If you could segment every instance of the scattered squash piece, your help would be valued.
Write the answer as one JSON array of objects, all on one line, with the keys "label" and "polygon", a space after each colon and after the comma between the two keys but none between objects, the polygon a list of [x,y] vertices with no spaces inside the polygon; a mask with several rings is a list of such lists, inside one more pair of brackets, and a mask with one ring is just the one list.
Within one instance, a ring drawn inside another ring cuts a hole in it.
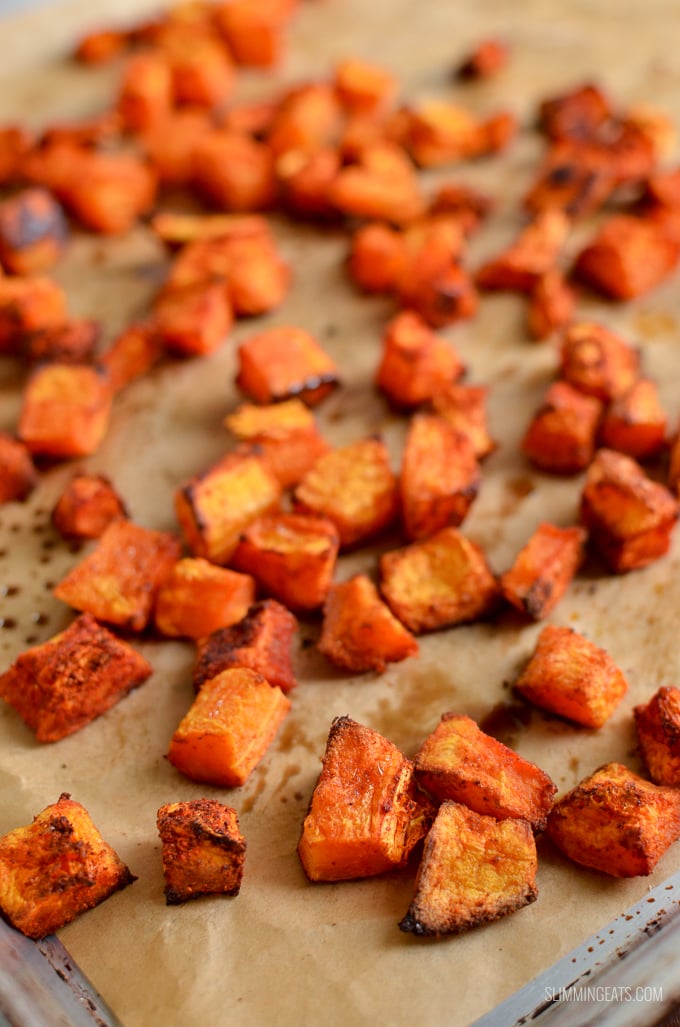
[{"label": "scattered squash piece", "polygon": [[587,468],[593,458],[596,448],[598,430],[602,415],[602,403],[595,397],[582,393],[565,381],[556,381],[548,388],[541,405],[534,415],[521,442],[521,450],[533,465],[546,472],[563,475],[575,474]]},{"label": "scattered squash piece", "polygon": [[243,404],[224,419],[225,426],[243,443],[242,450],[257,455],[276,477],[284,489],[297,485],[319,457],[329,451],[330,445],[320,434],[313,412],[297,397],[289,400],[265,406]]},{"label": "scattered squash piece", "polygon": [[48,191],[37,186],[22,191],[0,203],[0,264],[11,273],[19,275],[38,274],[51,268],[62,254],[68,237],[68,226],[62,208]]},{"label": "scattered squash piece", "polygon": [[339,384],[339,374],[335,363],[311,334],[297,327],[281,326],[262,331],[246,339],[238,349],[239,368],[237,378],[238,386],[257,402],[265,404],[299,396],[308,406],[315,406]]},{"label": "scattered squash piece", "polygon": [[37,484],[37,473],[29,449],[25,444],[6,433],[0,431],[0,505],[14,501],[22,501],[28,497]]},{"label": "scattered squash piece", "polygon": [[255,583],[252,577],[213,564],[201,558],[184,558],[177,562],[158,590],[154,610],[154,618],[157,629],[163,636],[199,639],[209,635],[220,628],[236,623],[244,617],[255,599]]},{"label": "scattered squash piece", "polygon": [[639,746],[645,763],[654,784],[677,788],[680,784],[680,689],[673,686],[662,686],[654,694],[647,703],[636,705],[633,711]]},{"label": "scattered squash piece", "polygon": [[553,610],[564,594],[582,561],[586,532],[579,526],[560,528],[548,522],[542,522],[519,552],[511,568],[500,577],[500,588],[505,598],[519,610],[535,620],[543,619]]},{"label": "scattered squash piece", "polygon": [[627,392],[616,397],[605,412],[600,429],[600,441],[604,447],[624,453],[637,460],[650,459],[658,455],[665,447],[666,439],[667,415],[661,403],[657,384],[648,378],[639,378]]},{"label": "scattered squash piece", "polygon": [[161,855],[167,905],[175,905],[205,895],[223,894],[233,896],[239,893],[243,876],[246,853],[246,841],[241,832],[236,810],[213,799],[202,798],[165,804],[158,809],[157,826],[162,845]]},{"label": "scattered squash piece", "polygon": [[376,383],[393,405],[406,409],[412,409],[432,399],[438,393],[457,381],[463,374],[464,366],[453,345],[433,330],[420,315],[406,310],[389,321],[384,333],[382,357],[376,375]]},{"label": "scattered squash piece", "polygon": [[78,540],[99,538],[111,522],[128,516],[125,505],[109,479],[102,475],[75,474],[70,480],[54,506],[51,517],[53,526],[65,539]]},{"label": "scattered squash piece", "polygon": [[24,394],[18,429],[19,436],[33,454],[58,458],[69,458],[88,455],[96,451],[103,439],[108,427],[112,401],[112,391],[106,374],[95,367],[54,362],[37,368],[30,376]]},{"label": "scattered squash piece", "polygon": [[581,392],[607,402],[627,392],[639,377],[640,356],[638,351],[617,334],[599,323],[587,322],[577,322],[567,328],[562,340],[560,356],[560,376],[570,385]]}]

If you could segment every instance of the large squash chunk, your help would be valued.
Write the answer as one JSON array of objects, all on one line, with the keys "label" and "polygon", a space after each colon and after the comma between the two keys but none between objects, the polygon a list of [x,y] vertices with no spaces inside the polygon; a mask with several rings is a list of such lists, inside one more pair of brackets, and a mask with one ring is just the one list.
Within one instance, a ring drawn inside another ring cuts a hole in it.
[{"label": "large squash chunk", "polygon": [[112,401],[112,389],[105,374],[91,366],[54,363],[40,367],[33,372],[26,387],[18,428],[19,436],[33,454],[57,458],[69,458],[90,455],[97,449],[103,439],[108,427]]},{"label": "large squash chunk", "polygon": [[311,334],[300,328],[289,326],[280,326],[265,330],[250,337],[241,344],[238,351],[239,369],[236,383],[256,402],[264,404],[298,397],[309,406],[315,406],[339,384],[338,370],[336,364]]},{"label": "large squash chunk", "polygon": [[250,575],[217,566],[201,558],[185,558],[178,561],[158,591],[154,612],[156,626],[160,633],[167,637],[184,637],[198,640],[221,628],[238,622],[246,615],[255,598],[255,581]]}]

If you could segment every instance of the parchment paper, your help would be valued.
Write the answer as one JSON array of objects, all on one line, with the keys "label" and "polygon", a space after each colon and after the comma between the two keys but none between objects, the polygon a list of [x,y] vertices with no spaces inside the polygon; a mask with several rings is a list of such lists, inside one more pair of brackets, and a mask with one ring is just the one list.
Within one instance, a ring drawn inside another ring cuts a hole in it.
[{"label": "parchment paper", "polygon": [[[179,775],[164,758],[173,731],[192,700],[192,646],[144,639],[137,644],[156,669],[150,681],[76,736],[42,748],[10,707],[0,708],[0,833],[25,823],[66,790],[86,806],[102,832],[139,877],[136,883],[61,931],[60,938],[127,1027],[244,1025],[463,1025],[487,1011],[680,867],[680,846],[669,851],[650,878],[622,881],[577,868],[541,842],[538,902],[515,915],[455,938],[424,942],[397,929],[411,897],[414,869],[363,882],[311,886],[305,879],[294,852],[331,720],[342,713],[375,727],[411,755],[447,709],[481,718],[512,698],[508,684],[532,649],[540,627],[506,614],[493,624],[459,628],[421,638],[421,655],[378,676],[347,677],[332,670],[311,646],[319,626],[302,622],[294,656],[299,683],[290,714],[266,758],[241,790],[197,787]],[[499,199],[495,217],[474,243],[471,264],[500,249],[521,223],[517,204],[536,168],[542,145],[529,129],[538,100],[588,80],[598,80],[622,106],[644,100],[680,116],[679,8],[669,2],[526,0],[521,4],[490,0],[320,0],[302,4],[290,30],[288,55],[278,72],[249,76],[245,88],[266,93],[280,82],[327,75],[334,60],[349,54],[372,58],[395,70],[406,97],[440,94],[457,97],[481,113],[506,107],[516,112],[525,130],[504,158],[451,169],[447,175],[485,187]],[[240,399],[233,383],[237,343],[261,324],[296,323],[315,333],[343,367],[343,387],[318,410],[322,430],[337,444],[382,430],[398,465],[404,422],[391,414],[372,386],[390,302],[357,296],[341,268],[347,242],[343,233],[275,222],[276,235],[295,270],[294,286],[282,309],[261,322],[239,322],[225,346],[211,358],[168,363],[131,387],[117,400],[110,433],[96,456],[49,470],[29,502],[0,509],[0,659],[3,670],[25,646],[47,639],[71,621],[71,612],[51,596],[51,588],[81,556],[62,544],[49,525],[49,511],[75,467],[110,474],[138,524],[173,531],[172,492],[191,474],[216,460],[232,444],[221,419]],[[631,691],[606,727],[591,733],[534,712],[524,724],[506,719],[502,739],[545,768],[563,792],[603,762],[617,759],[640,771],[630,709],[664,684],[679,684],[680,535],[669,556],[645,570],[616,579],[591,570],[580,575],[549,619],[574,627],[610,652],[629,677]],[[555,347],[528,342],[520,298],[485,296],[476,320],[445,330],[469,366],[468,381],[490,384],[491,430],[501,445],[484,466],[483,487],[463,530],[483,546],[496,572],[505,570],[540,519],[571,524],[576,514],[581,479],[555,480],[530,470],[516,446],[556,367]],[[64,60],[71,42],[88,27],[137,17],[153,7],[134,0],[70,0],[0,22],[0,123],[22,119],[33,125],[96,112],[110,99],[121,65],[92,73]],[[171,909],[165,905],[155,815],[161,803],[210,794],[237,808],[248,845],[245,879],[239,897],[204,899]],[[165,257],[144,227],[130,238],[110,241],[77,235],[56,275],[68,288],[72,313],[102,318],[107,342],[129,320],[143,312],[162,275]],[[582,299],[578,315],[601,319],[641,346],[645,370],[657,379],[674,426],[680,409],[680,298],[677,275],[650,296],[622,307]],[[508,67],[492,82],[462,87],[451,83],[451,70],[477,40],[492,33],[506,38],[513,53]],[[14,428],[24,372],[8,359],[0,365],[0,429]],[[376,546],[340,560],[338,578],[376,565]]]}]

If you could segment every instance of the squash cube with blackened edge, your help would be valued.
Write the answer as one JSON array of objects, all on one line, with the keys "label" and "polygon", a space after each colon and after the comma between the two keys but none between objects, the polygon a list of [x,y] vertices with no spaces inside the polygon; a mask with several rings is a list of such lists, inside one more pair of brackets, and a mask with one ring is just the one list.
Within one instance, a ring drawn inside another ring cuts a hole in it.
[{"label": "squash cube with blackened edge", "polygon": [[206,355],[215,352],[225,340],[233,324],[233,314],[228,298],[222,285],[218,283],[209,283],[163,293],[153,304],[153,316],[158,337],[169,351],[186,356]]},{"label": "squash cube with blackened edge", "polygon": [[51,516],[53,526],[65,539],[78,540],[99,538],[111,522],[128,517],[125,505],[109,479],[102,475],[76,474],[68,483],[56,503]]},{"label": "squash cube with blackened edge", "polygon": [[175,494],[176,515],[187,543],[193,555],[202,557],[218,564],[228,563],[245,528],[257,518],[278,510],[282,491],[280,483],[258,457],[245,454],[230,453],[206,471],[194,477]]},{"label": "squash cube with blackened edge", "polygon": [[24,394],[18,429],[19,436],[34,455],[63,459],[89,455],[96,451],[103,439],[108,428],[112,402],[112,390],[105,373],[91,366],[53,363],[36,368],[29,378]]},{"label": "squash cube with blackened edge", "polygon": [[49,191],[36,187],[24,190],[0,203],[0,263],[8,272],[18,275],[26,275],[40,273],[52,267],[60,257],[68,236],[68,225],[62,208]]},{"label": "squash cube with blackened edge", "polygon": [[82,614],[66,629],[46,642],[20,654],[13,665],[0,678],[0,694],[19,714],[41,743],[55,742],[79,730],[104,713],[128,693],[146,680],[152,672],[150,664],[133,648],[99,625],[90,614]]},{"label": "squash cube with blackened edge", "polygon": [[297,511],[327,518],[335,524],[339,534],[341,548],[349,548],[377,535],[392,523],[397,513],[398,499],[397,479],[390,466],[390,457],[385,443],[379,438],[367,438],[332,450],[318,459],[307,473],[294,491],[294,500]]},{"label": "squash cube with blackened edge", "polygon": [[247,668],[238,667],[224,670],[215,677],[204,682],[192,705],[173,735],[167,756],[174,767],[191,780],[223,787],[237,787],[243,785],[254,768],[264,757],[291,705],[285,694],[259,674]]},{"label": "squash cube with blackened edge", "polygon": [[646,566],[667,553],[678,514],[677,501],[666,487],[648,477],[637,462],[627,456],[608,449],[599,449],[589,468],[581,495],[581,519],[588,531],[592,547],[614,573],[623,573]]},{"label": "squash cube with blackened edge", "polygon": [[134,882],[135,877],[113,849],[102,837],[86,809],[63,792],[58,801],[44,808],[28,826],[16,828],[0,838],[0,910],[11,925],[30,938],[39,939],[55,932],[84,912],[98,905],[114,893]]},{"label": "squash cube with blackened edge", "polygon": [[464,521],[478,493],[481,479],[479,466],[472,443],[467,436],[457,431],[443,418],[435,414],[422,413],[414,416],[411,420],[404,447],[400,477],[401,514],[406,536],[410,541],[427,538],[442,528],[452,525],[457,527]]},{"label": "squash cube with blackened edge", "polygon": [[314,790],[297,849],[304,872],[310,881],[340,881],[374,876],[405,864],[411,850],[422,835],[422,822],[418,816],[412,763],[384,736],[346,716],[333,719],[322,761],[322,770]]},{"label": "squash cube with blackened edge", "polygon": [[511,568],[500,577],[501,590],[506,600],[523,613],[536,620],[543,619],[552,611],[564,594],[582,561],[586,532],[579,526],[560,528],[548,522],[541,522],[519,553]]},{"label": "squash cube with blackened edge", "polygon": [[556,381],[548,389],[539,408],[532,418],[521,442],[521,450],[533,465],[548,473],[559,475],[571,475],[582,471],[590,464],[596,450],[597,434],[602,415],[602,403],[596,398],[582,393],[564,381]]},{"label": "squash cube with blackened edge", "polygon": [[604,296],[617,300],[627,300],[649,293],[676,269],[680,255],[680,244],[664,230],[663,224],[649,218],[620,214],[609,218],[577,256],[573,270],[580,280]]},{"label": "squash cube with blackened edge", "polygon": [[532,655],[515,683],[516,691],[535,706],[589,728],[599,729],[611,716],[628,690],[628,683],[622,671],[606,651],[572,629],[550,624],[542,629]]},{"label": "squash cube with blackened edge", "polygon": [[680,790],[649,783],[619,763],[610,763],[601,767],[555,803],[548,819],[547,836],[570,859],[580,864],[619,878],[649,875],[667,849],[680,835]]},{"label": "squash cube with blackened edge", "polygon": [[333,522],[325,518],[292,513],[282,513],[259,518],[247,527],[241,536],[231,561],[233,567],[253,577],[263,591],[272,596],[294,612],[311,611],[321,606],[328,594],[336,564],[339,545],[339,534]]},{"label": "squash cube with blackened edge", "polygon": [[26,337],[39,331],[61,327],[67,319],[67,300],[63,289],[48,276],[0,276],[0,353],[18,354]]},{"label": "squash cube with blackened edge", "polygon": [[187,801],[164,804],[157,812],[157,826],[162,844],[162,863],[167,905],[174,905],[206,895],[226,894],[233,897],[239,893],[243,876],[247,842],[241,833],[236,810],[213,799],[201,798]]},{"label": "squash cube with blackened edge", "polygon": [[374,583],[363,573],[332,586],[324,604],[322,629],[317,648],[333,664],[352,673],[363,673],[369,671],[384,672],[388,663],[401,661],[417,654],[419,649],[417,640],[400,622],[381,598]]},{"label": "squash cube with blackened edge", "polygon": [[567,328],[561,343],[560,366],[560,377],[580,392],[592,396],[606,403],[627,392],[638,378],[640,367],[640,352],[617,334],[599,323],[587,322],[578,322]]},{"label": "squash cube with blackened edge", "polygon": [[553,269],[570,231],[570,222],[568,217],[559,209],[548,209],[537,214],[532,222],[520,232],[519,236],[506,250],[483,265],[476,274],[476,281],[480,288],[491,290],[513,290],[530,293],[544,274]]},{"label": "squash cube with blackened edge", "polygon": [[157,630],[165,637],[182,637],[196,640],[207,636],[218,629],[238,622],[246,615],[255,598],[255,581],[250,575],[219,567],[201,558],[186,558],[178,561],[158,590],[154,611],[154,618]]},{"label": "squash cube with blackened edge", "polygon": [[36,486],[38,477],[30,452],[25,444],[6,433],[0,432],[0,504],[15,501],[22,501],[27,498]]},{"label": "squash cube with blackened edge", "polygon": [[143,631],[150,619],[157,592],[180,556],[180,542],[173,534],[143,528],[129,520],[118,520],[112,522],[101,535],[95,548],[76,565],[54,589],[54,596],[76,609],[90,613],[99,620],[136,632]]},{"label": "squash cube with blackened edge", "polygon": [[322,437],[313,413],[300,399],[295,398],[264,406],[248,404],[243,404],[225,418],[225,425],[242,443],[242,450],[257,455],[273,473],[284,489],[297,485],[318,458],[330,450],[330,444]]},{"label": "squash cube with blackened edge", "polygon": [[159,360],[162,352],[162,345],[156,325],[151,321],[149,322],[129,325],[115,338],[111,344],[100,356],[99,363],[106,373],[113,392],[117,393],[133,381],[147,373]]},{"label": "squash cube with blackened edge", "polygon": [[410,311],[405,311],[393,318],[386,328],[383,339],[383,352],[376,375],[376,385],[397,408],[413,409],[430,400],[439,392],[456,382],[463,374],[464,366],[454,347],[445,339],[432,330],[421,316]]},{"label": "squash cube with blackened edge", "polygon": [[461,803],[478,813],[501,819],[512,818],[527,821],[535,831],[543,831],[557,787],[544,771],[480,729],[476,722],[467,716],[448,713],[443,715],[436,729],[425,739],[414,760],[418,784],[441,802],[449,800]]},{"label": "squash cube with blackened edge", "polygon": [[237,212],[257,211],[268,208],[275,199],[275,180],[273,156],[269,146],[242,134],[223,130],[216,130],[198,140],[194,153],[194,184],[199,193],[217,210]]},{"label": "squash cube with blackened edge", "polygon": [[652,779],[656,784],[676,788],[680,786],[680,689],[673,686],[661,686],[647,703],[636,705],[633,710],[639,745],[646,766]]},{"label": "squash cube with blackened edge", "polygon": [[481,461],[496,449],[496,443],[489,431],[487,408],[488,387],[478,385],[463,385],[454,383],[445,387],[433,395],[431,402],[432,411],[447,421],[457,432],[468,436],[476,457]]},{"label": "squash cube with blackened edge", "polygon": [[447,801],[441,805],[426,839],[416,880],[414,897],[405,916],[399,924],[401,930],[419,936],[457,934],[517,911],[535,901],[538,896],[536,883],[537,857],[534,836],[530,825],[526,821],[511,819],[499,820],[475,812],[458,803]]},{"label": "squash cube with blackened edge", "polygon": [[651,459],[659,454],[665,447],[666,439],[667,415],[660,401],[658,388],[655,382],[646,378],[639,378],[627,392],[615,398],[606,410],[600,429],[600,441],[603,446],[626,454],[637,460]]},{"label": "squash cube with blackened edge", "polygon": [[487,616],[496,608],[499,597],[498,583],[481,548],[454,527],[447,527],[424,540],[384,554],[380,559],[380,590],[393,612],[404,625],[415,634],[478,620]]},{"label": "squash cube with blackened edge", "polygon": [[193,675],[194,688],[197,692],[206,681],[227,669],[235,667],[246,667],[262,675],[271,685],[279,687],[284,693],[290,692],[297,684],[292,665],[292,642],[298,626],[296,618],[286,607],[271,598],[256,603],[249,609],[245,617],[234,625],[220,629],[198,641],[197,657]]},{"label": "squash cube with blackened edge", "polygon": [[335,363],[310,333],[297,327],[280,326],[262,331],[246,339],[240,346],[238,352],[239,367],[236,384],[257,403],[266,404],[299,396],[308,406],[315,406],[339,385],[338,370]]},{"label": "squash cube with blackened edge", "polygon": [[69,318],[59,325],[43,328],[25,335],[20,346],[20,357],[29,365],[50,362],[81,364],[91,363],[100,333],[100,324],[95,319]]}]

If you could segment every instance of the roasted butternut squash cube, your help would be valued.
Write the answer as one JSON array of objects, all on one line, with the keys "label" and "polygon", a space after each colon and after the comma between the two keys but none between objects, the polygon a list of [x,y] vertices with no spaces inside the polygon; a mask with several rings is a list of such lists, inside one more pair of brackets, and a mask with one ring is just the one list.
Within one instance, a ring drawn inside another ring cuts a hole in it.
[{"label": "roasted butternut squash cube", "polygon": [[20,275],[38,274],[51,268],[60,257],[68,237],[68,227],[62,207],[47,190],[37,187],[26,189],[0,203],[0,264],[10,273]]},{"label": "roasted butternut squash cube", "polygon": [[163,293],[154,303],[153,312],[156,331],[159,338],[168,350],[187,356],[206,355],[214,352],[224,343],[233,323],[232,311],[225,289],[218,283],[209,283]]},{"label": "roasted butternut squash cube", "polygon": [[82,614],[66,629],[44,643],[21,653],[13,664],[0,678],[0,694],[19,714],[41,743],[55,742],[79,730],[104,713],[133,689],[143,683],[152,674],[152,667],[136,650],[105,629],[90,614]]},{"label": "roasted butternut squash cube", "polygon": [[449,800],[461,803],[478,813],[501,819],[512,818],[527,821],[535,831],[543,831],[557,788],[547,774],[538,767],[486,733],[469,716],[445,713],[434,731],[426,738],[415,757],[416,778],[420,785],[441,802]]},{"label": "roasted butternut squash cube", "polygon": [[168,752],[168,759],[177,770],[192,780],[223,787],[236,787],[244,784],[252,771],[265,755],[290,707],[290,702],[283,692],[259,674],[246,667],[225,669],[215,677],[204,682],[191,707],[174,733]]},{"label": "roasted butternut squash cube", "polygon": [[216,130],[198,141],[194,154],[194,184],[200,194],[216,209],[236,212],[261,210],[270,207],[275,197],[275,177],[273,156],[268,146],[244,135],[223,130]]},{"label": "roasted butternut squash cube", "polygon": [[353,234],[347,261],[347,268],[352,281],[366,293],[391,293],[403,277],[408,258],[408,247],[403,232],[381,222],[371,222],[362,226]]},{"label": "roasted butternut squash cube", "polygon": [[10,124],[0,127],[0,183],[3,187],[14,185],[23,178],[23,166],[24,160],[34,145],[32,135],[24,126]]},{"label": "roasted butternut squash cube", "polygon": [[470,318],[476,313],[478,306],[478,296],[473,279],[469,273],[457,260],[450,258],[443,267],[437,259],[431,266],[429,249],[434,248],[430,241],[415,259],[409,260],[398,284],[398,295],[401,305],[419,313],[429,325],[435,328],[441,328],[460,320]]},{"label": "roasted butternut squash cube", "polygon": [[405,533],[409,540],[417,540],[429,537],[442,528],[452,525],[459,526],[465,519],[478,493],[482,477],[472,443],[466,435],[459,432],[439,415],[422,413],[414,416],[411,420],[404,447],[400,477],[401,514]]},{"label": "roasted butternut squash cube", "polygon": [[165,884],[166,904],[175,905],[205,895],[223,894],[233,896],[239,893],[243,876],[246,853],[246,841],[241,832],[236,810],[213,799],[202,798],[193,800],[163,804],[157,812],[157,826],[162,845],[162,865]]},{"label": "roasted butternut squash cube", "polygon": [[658,388],[655,382],[646,378],[641,378],[633,384],[627,392],[615,398],[606,410],[600,429],[600,441],[603,446],[626,454],[637,460],[651,459],[656,456],[664,449],[666,440],[667,416],[660,400]]},{"label": "roasted butternut squash cube", "polygon": [[649,875],[663,854],[680,835],[680,793],[677,789],[660,786],[648,782],[619,763],[610,763],[601,767],[555,803],[548,819],[547,836],[570,859],[580,864],[619,878]]},{"label": "roasted butternut squash cube", "polygon": [[140,146],[156,172],[160,184],[169,187],[187,187],[193,181],[197,148],[200,142],[215,129],[209,113],[205,109],[191,107],[170,110],[162,119],[145,127],[139,138]]},{"label": "roasted butternut squash cube", "polygon": [[661,224],[650,218],[619,214],[606,221],[591,240],[577,256],[574,267],[577,277],[596,291],[612,299],[621,300],[631,299],[649,293],[675,270],[680,256],[680,242],[670,237]]},{"label": "roasted butternut squash cube", "polygon": [[405,140],[407,151],[420,168],[442,167],[459,160],[479,156],[487,150],[481,119],[460,104],[438,99],[427,99],[407,109],[407,128]]},{"label": "roasted butternut squash cube", "polygon": [[117,108],[124,128],[131,133],[140,133],[163,122],[172,109],[174,103],[172,70],[167,56],[157,48],[138,52],[129,57],[123,72],[117,100]]},{"label": "roasted butternut squash cube", "polygon": [[278,510],[281,496],[281,485],[264,463],[257,457],[244,454],[231,453],[205,472],[194,477],[175,494],[176,515],[189,548],[193,554],[219,564],[225,564],[230,560],[243,530],[258,517]]},{"label": "roasted butternut squash cube", "polygon": [[173,534],[143,528],[129,520],[115,520],[105,529],[94,549],[78,563],[54,589],[54,596],[76,609],[90,613],[98,619],[137,632],[144,630],[151,617],[157,591],[180,556],[180,542]]},{"label": "roasted butternut squash cube", "polygon": [[479,814],[455,802],[443,802],[426,839],[416,880],[414,897],[405,916],[399,925],[402,931],[420,936],[456,934],[517,911],[536,900],[538,893],[536,885],[537,858],[534,837],[530,826],[526,821],[511,819],[500,820]]},{"label": "roasted butternut squash cube", "polygon": [[295,612],[315,610],[322,605],[328,593],[335,568],[339,546],[339,534],[333,522],[325,518],[292,513],[281,513],[260,518],[245,528],[230,562],[234,568],[253,576],[261,589]]},{"label": "roasted butternut squash cube", "polygon": [[549,387],[539,408],[531,419],[521,443],[521,450],[533,465],[548,473],[566,475],[576,474],[588,467],[595,453],[598,429],[602,415],[602,404],[599,399],[582,393],[565,381],[556,381]]},{"label": "roasted butternut squash cube", "polygon": [[132,883],[136,878],[98,831],[86,809],[63,792],[58,800],[41,811],[30,825],[14,829],[0,839],[0,909],[7,920],[18,930],[30,938],[39,939],[55,932],[84,912],[95,907],[114,893]]},{"label": "roasted butternut squash cube", "polygon": [[396,95],[397,84],[393,75],[381,66],[370,62],[354,58],[346,58],[337,64],[334,71],[334,84],[342,105],[350,112],[376,115],[390,106]]},{"label": "roasted butternut squash cube", "polygon": [[268,68],[277,64],[282,56],[283,42],[283,33],[288,13],[286,5],[276,0],[230,0],[217,5],[216,12],[217,24],[225,39],[236,63],[243,66]]},{"label": "roasted butternut squash cube", "polygon": [[342,109],[336,92],[330,82],[312,82],[293,87],[286,93],[278,104],[267,137],[267,143],[277,160],[290,152],[303,153],[313,153],[336,140],[341,125]]},{"label": "roasted butternut squash cube", "polygon": [[219,567],[202,558],[184,558],[177,562],[159,589],[155,601],[154,616],[156,627],[161,634],[168,637],[183,637],[196,640],[207,636],[220,628],[235,624],[245,616],[255,599],[255,581],[250,575]]},{"label": "roasted butternut squash cube", "polygon": [[62,326],[67,317],[67,303],[64,291],[56,282],[45,276],[0,276],[0,353],[17,353],[25,338],[35,332]]},{"label": "roasted butternut squash cube", "polygon": [[109,479],[102,475],[76,474],[67,484],[53,508],[51,519],[56,530],[66,539],[80,540],[99,538],[112,521],[126,518],[128,514],[125,505]]},{"label": "roasted butternut squash cube", "polygon": [[481,548],[454,527],[447,527],[424,540],[384,554],[380,559],[380,590],[394,613],[405,626],[415,634],[477,620],[490,614],[497,604],[499,596],[498,584]]},{"label": "roasted butternut squash cube", "polygon": [[560,377],[580,392],[608,402],[628,392],[638,378],[640,365],[639,352],[616,333],[598,323],[588,322],[577,322],[569,327],[564,334],[561,347]]},{"label": "roasted butternut squash cube", "polygon": [[581,495],[581,518],[588,531],[592,546],[614,573],[624,573],[647,565],[664,555],[670,546],[671,534],[678,515],[677,502],[667,488],[649,478],[632,458],[608,449],[599,449],[589,468]]},{"label": "roasted butternut squash cube", "polygon": [[128,325],[101,355],[98,362],[106,372],[112,390],[116,393],[151,369],[159,361],[162,351],[162,344],[156,327],[153,322]]},{"label": "roasted butternut squash cube", "polygon": [[455,181],[446,181],[436,189],[429,208],[429,213],[433,215],[444,214],[455,217],[462,229],[466,237],[471,236],[491,213],[494,208],[494,200],[487,194],[466,183]]},{"label": "roasted butternut squash cube", "polygon": [[485,79],[497,73],[507,64],[509,56],[508,45],[502,40],[490,37],[481,40],[460,64],[457,70],[458,77],[464,79]]},{"label": "roasted butternut squash cube", "polygon": [[239,317],[254,317],[271,311],[281,306],[289,291],[291,280],[291,269],[282,257],[273,239],[268,235],[245,235],[230,240],[230,267],[226,282],[226,289],[235,314]]},{"label": "roasted butternut squash cube", "polygon": [[193,675],[194,688],[198,691],[206,680],[216,676],[225,669],[242,666],[257,672],[286,693],[290,692],[297,684],[292,665],[292,643],[297,627],[297,619],[286,607],[271,598],[253,604],[243,619],[234,625],[220,629],[198,641],[197,657]]},{"label": "roasted butternut squash cube", "polygon": [[259,332],[245,340],[240,346],[238,352],[239,368],[237,378],[237,385],[258,403],[265,404],[299,396],[308,406],[315,406],[340,383],[337,365],[311,334],[297,327],[280,326]]},{"label": "roasted butternut squash cube", "polygon": [[87,65],[97,65],[107,63],[122,53],[129,41],[129,36],[125,30],[108,29],[98,29],[88,33],[80,39],[74,52],[74,57],[79,61]]},{"label": "roasted butternut squash cube", "polygon": [[390,662],[399,662],[418,653],[419,648],[417,640],[400,622],[381,598],[374,583],[365,574],[360,574],[332,586],[324,604],[322,629],[318,644],[318,650],[335,665],[354,674],[372,671],[382,673]]},{"label": "roasted butternut squash cube", "polygon": [[628,690],[628,683],[622,671],[606,651],[572,629],[550,624],[542,629],[532,655],[516,681],[515,688],[528,701],[543,709],[589,728],[599,728],[609,719]]},{"label": "roasted butternut squash cube", "polygon": [[487,408],[488,387],[473,385],[450,384],[434,394],[431,400],[431,407],[434,412],[444,419],[458,432],[468,437],[478,460],[482,460],[496,449],[496,443],[489,431]]},{"label": "roasted butternut squash cube", "polygon": [[224,419],[225,426],[243,443],[242,450],[257,455],[272,472],[284,489],[297,485],[319,456],[329,451],[330,445],[321,435],[313,413],[301,400],[294,398],[283,402],[263,406],[243,404]]},{"label": "roasted butternut squash cube", "polygon": [[550,138],[555,139],[577,137],[588,138],[594,136],[615,114],[611,101],[604,91],[597,85],[586,83],[564,93],[549,97],[541,102],[539,108],[539,128]]},{"label": "roasted butternut squash cube", "polygon": [[422,832],[421,825],[415,826],[418,809],[413,776],[413,764],[384,736],[346,716],[333,719],[322,761],[322,770],[314,790],[297,849],[304,872],[310,881],[339,881],[374,876],[404,864]]},{"label": "roasted butternut squash cube", "polygon": [[171,72],[174,103],[178,105],[193,105],[211,110],[228,100],[234,88],[235,76],[231,56],[220,40],[206,33],[194,33],[189,45],[180,32],[166,39],[163,49],[168,56]]},{"label": "roasted butternut squash cube", "polygon": [[396,316],[388,325],[383,336],[383,350],[376,376],[376,384],[396,407],[413,409],[430,400],[438,393],[457,381],[464,372],[464,366],[454,347],[430,327],[421,316],[408,310]]},{"label": "roasted butternut squash cube", "polygon": [[354,162],[344,165],[332,181],[328,193],[330,203],[335,210],[347,217],[384,221],[396,225],[410,224],[424,213],[425,205],[415,168],[407,155],[401,147],[388,141],[379,141],[367,145],[358,151]]},{"label": "roasted butternut squash cube", "polygon": [[156,177],[150,166],[134,154],[98,151],[82,147],[74,148],[66,166],[64,178],[58,185],[57,196],[76,220],[87,230],[102,234],[120,235],[130,230],[140,217],[147,213],[154,203],[157,185]]},{"label": "roasted butternut squash cube", "polygon": [[25,363],[32,365],[49,362],[83,364],[91,363],[100,333],[100,324],[94,319],[70,318],[57,326],[43,328],[25,335],[20,346],[20,354]]},{"label": "roasted butternut squash cube", "polygon": [[636,705],[633,710],[639,746],[646,766],[652,779],[656,784],[677,788],[680,784],[680,689],[673,686],[661,686],[647,703]]},{"label": "roasted butternut squash cube", "polygon": [[33,454],[63,459],[89,455],[96,451],[103,439],[108,428],[112,402],[112,389],[105,373],[91,366],[59,363],[55,362],[36,368],[30,376],[24,394],[18,429],[19,436]]},{"label": "roasted butternut squash cube", "polygon": [[500,576],[500,587],[505,598],[515,607],[535,620],[543,619],[553,610],[564,594],[582,561],[586,532],[579,526],[562,528],[547,522],[541,522],[517,555],[512,567]]},{"label": "roasted butternut squash cube", "polygon": [[529,305],[527,315],[527,323],[530,337],[538,341],[545,340],[556,332],[565,328],[572,320],[576,304],[576,295],[559,269],[555,268],[548,271],[537,279],[529,296]]},{"label": "roasted butternut squash cube", "polygon": [[392,523],[397,513],[397,480],[391,469],[389,454],[385,444],[380,438],[367,438],[332,450],[318,458],[294,491],[295,506],[298,511],[327,518],[337,527],[341,548],[347,549],[377,535]]},{"label": "roasted butternut squash cube", "polygon": [[6,433],[0,432],[0,504],[15,501],[22,501],[32,492],[37,483],[38,477],[31,455],[26,445]]},{"label": "roasted butternut squash cube", "polygon": [[483,265],[476,274],[476,281],[479,287],[488,290],[513,290],[530,293],[544,274],[553,269],[570,231],[570,221],[564,213],[557,209],[548,209],[539,213],[529,225],[521,231],[518,237],[506,250]]}]

